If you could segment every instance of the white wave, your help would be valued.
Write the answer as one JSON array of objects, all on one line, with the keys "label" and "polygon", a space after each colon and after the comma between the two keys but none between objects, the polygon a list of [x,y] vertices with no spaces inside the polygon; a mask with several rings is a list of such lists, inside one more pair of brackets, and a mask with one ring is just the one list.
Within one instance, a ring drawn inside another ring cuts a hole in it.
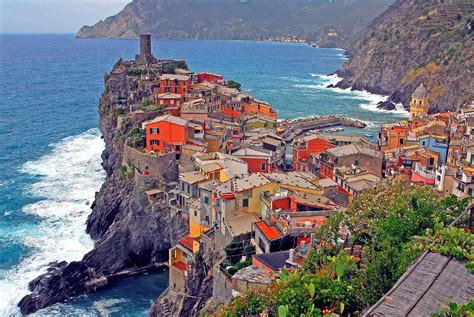
[{"label": "white wave", "polygon": [[317,74],[311,74],[311,76],[319,78],[326,81],[322,84],[296,84],[292,86],[298,88],[311,89],[324,90],[329,89],[333,92],[344,95],[344,98],[360,100],[359,106],[363,109],[369,111],[377,112],[381,112],[389,114],[408,116],[409,112],[405,110],[402,104],[395,104],[395,110],[378,109],[377,105],[381,102],[388,100],[388,96],[379,95],[375,94],[362,90],[351,90],[351,88],[342,89],[340,88],[326,88],[330,83],[334,85],[342,79],[336,75],[338,74],[330,75],[326,76]]},{"label": "white wave", "polygon": [[[311,88],[319,88],[317,89],[323,88],[327,88],[328,85],[335,85],[343,79],[336,74],[326,75],[314,73],[311,73],[310,76],[312,77],[316,77],[318,80],[318,84],[314,85],[299,85],[299,86]],[[294,87],[298,87],[298,85],[294,85]]]},{"label": "white wave", "polygon": [[101,153],[104,148],[104,144],[97,129],[91,129],[79,135],[68,137],[53,145],[51,153],[37,160],[25,163],[21,171],[40,179],[28,189],[33,197],[41,198],[40,201],[26,206],[21,210],[25,213],[36,216],[39,220],[39,224],[33,228],[18,228],[13,237],[32,249],[32,253],[21,260],[17,266],[5,272],[1,272],[3,276],[0,280],[0,294],[9,294],[9,296],[0,296],[0,316],[19,316],[20,312],[16,305],[21,298],[28,293],[28,282],[44,272],[50,262],[63,260],[68,261],[80,260],[93,246],[93,242],[85,232],[85,224],[95,193],[100,187],[106,175],[101,167]]}]

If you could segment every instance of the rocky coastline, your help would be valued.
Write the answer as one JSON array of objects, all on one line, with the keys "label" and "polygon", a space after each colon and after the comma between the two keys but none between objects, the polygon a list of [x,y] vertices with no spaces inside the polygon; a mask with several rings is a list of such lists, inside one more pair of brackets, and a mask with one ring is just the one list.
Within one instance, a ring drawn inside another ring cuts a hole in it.
[{"label": "rocky coastline", "polygon": [[389,96],[387,100],[379,104],[379,108],[393,110],[396,104],[403,104],[405,108],[409,108],[411,93],[422,83],[428,88],[431,112],[455,111],[473,101],[472,88],[474,84],[472,73],[473,57],[471,48],[473,41],[473,23],[471,18],[474,11],[474,4],[455,2],[397,0],[390,7],[371,22],[366,29],[353,39],[346,49],[352,57],[335,73],[343,79],[334,86],[343,89],[362,90],[375,94]]},{"label": "rocky coastline", "polygon": [[149,271],[161,270],[167,260],[168,250],[177,238],[181,237],[187,230],[188,223],[186,218],[173,212],[165,200],[150,203],[145,192],[148,188],[157,187],[165,188],[178,180],[178,167],[176,159],[171,158],[166,161],[161,172],[145,181],[139,179],[139,173],[125,175],[121,169],[124,149],[124,138],[143,121],[156,116],[157,112],[146,112],[120,121],[113,106],[118,98],[126,94],[128,88],[127,71],[120,60],[114,67],[111,73],[105,76],[105,90],[100,101],[100,127],[106,146],[102,156],[103,161],[102,165],[106,173],[106,178],[92,205],[92,211],[87,221],[87,231],[94,240],[94,249],[85,255],[81,261],[68,263],[64,261],[52,264],[46,272],[29,283],[30,294],[26,295],[18,304],[23,315],[33,313],[40,309],[85,293],[92,292],[119,278]]}]

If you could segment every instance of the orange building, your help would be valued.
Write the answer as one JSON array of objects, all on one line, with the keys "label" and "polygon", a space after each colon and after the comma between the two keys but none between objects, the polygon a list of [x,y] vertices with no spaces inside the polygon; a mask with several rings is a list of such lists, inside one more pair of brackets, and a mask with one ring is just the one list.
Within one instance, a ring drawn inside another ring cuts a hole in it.
[{"label": "orange building", "polygon": [[186,75],[170,74],[164,74],[160,76],[160,93],[162,94],[167,93],[180,94],[181,96],[185,96],[191,83],[190,77]]},{"label": "orange building", "polygon": [[409,132],[409,125],[382,125],[380,133],[380,143],[382,151],[396,149],[405,146],[406,142]]},{"label": "orange building", "polygon": [[169,93],[161,93],[163,94],[158,94],[155,96],[156,104],[157,106],[164,105],[166,106],[166,110],[168,110],[172,115],[179,116],[180,114],[180,109],[183,97],[179,94]]},{"label": "orange building", "polygon": [[277,114],[273,110],[270,105],[265,103],[259,102],[255,103],[253,103],[248,105],[244,105],[243,109],[244,113],[249,115],[254,114],[258,114],[269,117],[275,119],[277,118]]},{"label": "orange building", "polygon": [[162,152],[167,151],[173,151],[180,152],[187,139],[187,131],[188,121],[168,114],[167,115],[161,116],[149,121],[142,123],[142,128],[146,130],[146,147],[148,151],[158,151]]},{"label": "orange building", "polygon": [[292,164],[293,170],[301,170],[298,167],[299,163],[308,164],[309,159],[308,154],[317,154],[325,152],[327,149],[334,148],[334,145],[330,143],[328,139],[321,138],[317,135],[308,135],[310,136],[303,137],[296,140],[293,147],[293,159]]}]

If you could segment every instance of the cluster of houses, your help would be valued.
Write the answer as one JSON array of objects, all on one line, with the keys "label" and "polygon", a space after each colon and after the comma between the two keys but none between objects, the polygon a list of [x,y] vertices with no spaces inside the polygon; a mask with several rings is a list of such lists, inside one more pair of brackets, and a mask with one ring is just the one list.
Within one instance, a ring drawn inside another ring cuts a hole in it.
[{"label": "cluster of houses", "polygon": [[[224,288],[230,288],[234,294],[269,283],[283,267],[290,268],[302,265],[311,248],[317,247],[322,242],[314,237],[314,231],[322,225],[331,214],[346,211],[355,196],[386,178],[403,178],[415,183],[432,185],[447,194],[454,194],[461,197],[473,195],[474,181],[473,153],[474,145],[470,137],[474,130],[474,109],[466,109],[456,113],[428,114],[429,104],[427,89],[421,85],[413,94],[409,120],[381,126],[377,143],[361,137],[316,132],[298,136],[288,145],[281,136],[282,131],[277,129],[277,115],[270,105],[229,86],[223,76],[210,73],[195,73],[183,68],[175,68],[152,80],[157,83],[147,96],[163,113],[141,124],[145,137],[144,146],[136,149],[151,157],[174,154],[179,163],[179,180],[168,203],[175,212],[185,214],[189,220],[189,231],[169,250],[170,290],[180,293],[186,293],[186,279],[204,239],[212,238],[217,246],[225,250],[224,259],[217,266],[217,273],[223,275]],[[137,63],[152,64],[156,62],[149,52],[142,52],[137,58]],[[215,284],[215,292],[223,288]]]}]

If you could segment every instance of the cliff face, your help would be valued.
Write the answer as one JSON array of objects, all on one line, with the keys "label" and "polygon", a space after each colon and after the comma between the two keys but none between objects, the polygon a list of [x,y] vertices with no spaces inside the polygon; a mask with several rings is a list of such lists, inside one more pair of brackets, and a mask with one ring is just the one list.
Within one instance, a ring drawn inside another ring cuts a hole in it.
[{"label": "cliff face", "polygon": [[474,83],[473,79],[474,63],[472,47],[473,43],[473,27],[474,5],[472,1],[454,0],[398,0],[371,23],[359,38],[355,39],[348,48],[353,57],[336,72],[343,79],[337,86],[343,88],[351,88],[390,96],[389,101],[381,107],[394,108],[394,103],[402,103],[405,107],[409,106],[411,94],[421,82],[428,88],[432,111],[454,110],[473,99],[474,95]]},{"label": "cliff face", "polygon": [[105,140],[106,148],[102,155],[104,168],[107,174],[106,179],[101,189],[97,194],[87,224],[87,231],[95,241],[94,249],[85,255],[82,261],[69,263],[61,262],[52,266],[47,272],[28,284],[32,293],[24,297],[19,304],[22,313],[27,314],[60,301],[88,292],[105,285],[112,279],[136,273],[166,261],[169,247],[187,231],[187,220],[171,210],[165,199],[153,203],[149,203],[145,190],[152,188],[169,188],[170,183],[177,181],[178,177],[177,163],[174,157],[167,157],[160,161],[162,171],[146,177],[129,169],[125,174],[122,165],[124,150],[124,138],[144,120],[154,117],[156,113],[143,113],[136,116],[129,116],[118,124],[118,116],[112,105],[122,96],[126,96],[127,84],[127,70],[120,61],[115,66],[111,74],[106,76],[105,81],[106,88],[100,103],[100,128]]},{"label": "cliff face", "polygon": [[274,39],[280,37],[303,39],[316,42],[322,46],[341,46],[345,43],[370,22],[375,16],[383,11],[394,0],[295,0],[291,1],[277,0],[250,0],[244,1],[230,0],[135,0],[116,15],[99,22],[92,26],[85,26],[77,33],[77,37],[108,38],[135,38],[141,33],[151,33],[155,38],[170,39],[222,39],[261,40]]}]

